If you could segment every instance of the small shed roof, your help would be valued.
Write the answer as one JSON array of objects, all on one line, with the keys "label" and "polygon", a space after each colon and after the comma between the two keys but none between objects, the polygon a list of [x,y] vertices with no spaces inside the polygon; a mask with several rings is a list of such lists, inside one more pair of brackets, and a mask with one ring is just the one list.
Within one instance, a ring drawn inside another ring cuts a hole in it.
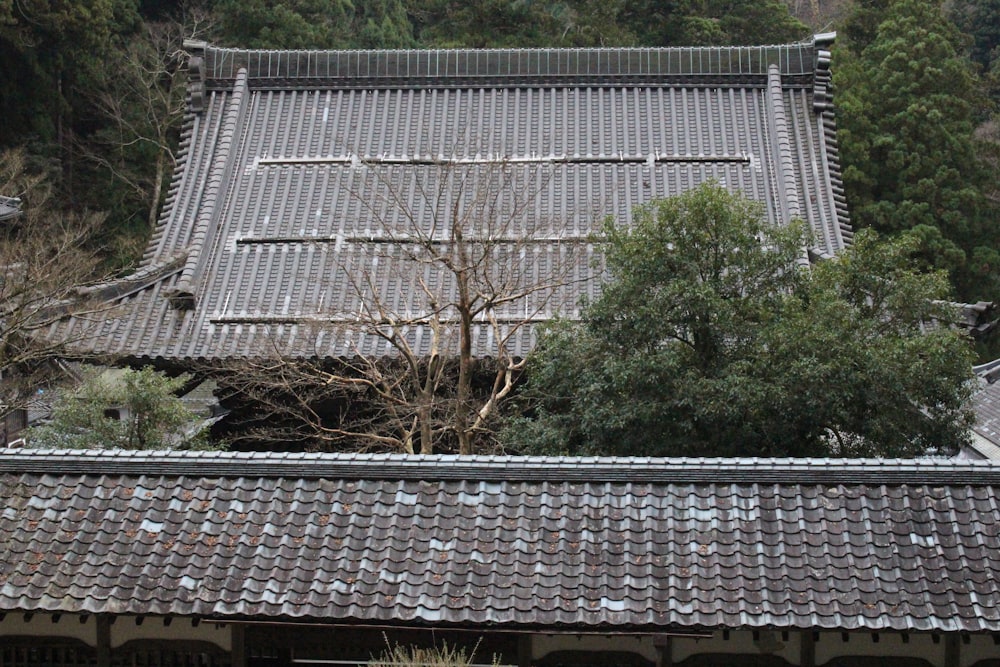
[{"label": "small shed roof", "polygon": [[637,630],[740,628],[1000,632],[1000,465],[987,461],[870,460],[533,458],[375,455],[79,452],[4,451],[0,460],[0,611],[172,615],[218,618],[425,626]]},{"label": "small shed roof", "polygon": [[987,367],[978,373],[982,385],[971,398],[971,406],[975,416],[975,421],[972,428],[973,434],[972,448],[982,457],[1000,459],[1000,382],[997,382],[997,370],[1000,366],[995,362],[983,366]]},{"label": "small shed roof", "polygon": [[311,357],[378,356],[394,352],[377,327],[408,321],[403,332],[418,355],[429,352],[434,334],[429,320],[438,315],[446,332],[457,316],[445,306],[456,290],[454,277],[425,255],[453,246],[455,221],[486,267],[475,288],[495,305],[475,325],[474,354],[494,357],[497,344],[522,357],[533,345],[535,323],[557,316],[576,318],[582,296],[592,298],[600,288],[600,253],[588,236],[608,214],[628,225],[635,206],[714,180],[761,203],[767,218],[779,224],[801,217],[815,232],[814,255],[834,254],[852,239],[840,179],[830,88],[830,34],[804,43],[755,47],[381,51],[250,51],[190,43],[190,100],[174,183],[138,273],[111,296],[122,307],[94,332],[92,322],[71,319],[56,326],[53,335],[70,339],[86,324],[87,334],[77,347],[144,360],[218,359],[274,351]]},{"label": "small shed roof", "polygon": [[5,221],[20,216],[22,212],[20,198],[15,198],[3,196],[0,196],[0,221]]}]

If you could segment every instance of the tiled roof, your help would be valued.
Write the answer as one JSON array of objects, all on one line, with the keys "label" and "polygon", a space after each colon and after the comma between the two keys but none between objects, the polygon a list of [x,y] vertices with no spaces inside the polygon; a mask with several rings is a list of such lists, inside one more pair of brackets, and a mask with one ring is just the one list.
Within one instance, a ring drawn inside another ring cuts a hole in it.
[{"label": "tiled roof", "polygon": [[0,221],[4,221],[19,216],[21,213],[21,201],[19,198],[15,198],[0,196]]},{"label": "tiled roof", "polygon": [[975,416],[973,430],[981,436],[995,445],[1000,445],[1000,382],[984,383],[984,385],[972,396],[972,406]]},{"label": "tiled roof", "polygon": [[[456,315],[446,305],[456,290],[454,276],[422,255],[421,242],[438,249],[449,245],[448,221],[460,217],[465,241],[485,253],[484,274],[474,286],[494,305],[492,315],[475,320],[474,354],[494,357],[499,340],[517,357],[533,346],[533,324],[556,316],[577,318],[581,297],[594,298],[600,283],[599,253],[588,237],[608,214],[628,224],[633,208],[656,197],[675,195],[711,178],[762,203],[766,216],[779,224],[800,217],[811,225],[817,242],[813,254],[831,255],[851,239],[841,185],[830,92],[830,34],[807,43],[777,46],[638,49],[298,52],[221,49],[192,44],[190,103],[174,182],[137,278],[115,299],[123,307],[78,346],[133,358],[177,360],[256,355],[277,345],[284,353],[331,357],[393,353],[377,327],[407,320],[405,335],[419,356],[428,352],[433,331],[427,320],[442,309],[442,332],[450,331]],[[83,322],[72,320],[55,326],[54,337],[72,337]]]},{"label": "tiled roof", "polygon": [[26,452],[0,451],[0,611],[173,615],[344,623],[599,629],[738,628],[999,632],[1000,628],[1000,466],[990,462],[709,459],[588,459],[365,455]]}]

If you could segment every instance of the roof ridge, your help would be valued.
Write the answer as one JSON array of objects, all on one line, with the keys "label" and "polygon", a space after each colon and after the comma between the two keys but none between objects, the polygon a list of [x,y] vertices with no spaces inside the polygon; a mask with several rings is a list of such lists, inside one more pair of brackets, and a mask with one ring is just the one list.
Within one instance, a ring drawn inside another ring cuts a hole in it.
[{"label": "roof ridge", "polygon": [[820,459],[758,458],[564,457],[468,456],[445,455],[415,456],[388,454],[190,452],[182,451],[157,452],[101,450],[44,450],[0,449],[0,472],[20,473],[181,476],[210,477],[259,477],[451,481],[531,481],[620,483],[867,484],[1000,485],[1000,462],[939,459]]},{"label": "roof ridge", "polygon": [[251,80],[273,79],[287,81],[293,79],[414,81],[422,85],[430,80],[470,79],[501,82],[525,79],[568,80],[613,77],[617,81],[632,77],[711,75],[738,76],[766,76],[771,65],[778,65],[783,75],[813,75],[817,65],[817,49],[826,43],[819,36],[808,41],[785,44],[750,46],[616,47],[582,48],[462,49],[384,50],[260,50],[216,47],[202,41],[190,41],[185,44],[206,80],[234,80],[241,69],[246,69]]},{"label": "roof ridge", "polygon": [[240,128],[251,96],[247,93],[246,72],[241,69],[237,76],[234,90],[223,117],[215,152],[202,194],[205,204],[195,220],[195,224],[188,241],[186,260],[177,284],[167,295],[173,307],[180,309],[193,309],[195,305],[195,295],[200,269],[206,261],[204,254],[205,247],[210,241],[221,214],[220,197],[224,196],[225,186],[230,179],[236,157],[234,153],[238,144],[236,135]]}]

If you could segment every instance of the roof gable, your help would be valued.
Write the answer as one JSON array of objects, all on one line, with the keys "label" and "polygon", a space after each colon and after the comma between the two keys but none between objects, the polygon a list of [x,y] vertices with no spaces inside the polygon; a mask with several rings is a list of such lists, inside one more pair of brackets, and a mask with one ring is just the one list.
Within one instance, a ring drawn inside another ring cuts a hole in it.
[{"label": "roof gable", "polygon": [[579,459],[366,455],[14,452],[0,453],[0,611],[141,614],[411,625],[592,628],[749,628],[1000,632],[1000,517],[996,514],[1000,467],[988,462],[910,461]]}]

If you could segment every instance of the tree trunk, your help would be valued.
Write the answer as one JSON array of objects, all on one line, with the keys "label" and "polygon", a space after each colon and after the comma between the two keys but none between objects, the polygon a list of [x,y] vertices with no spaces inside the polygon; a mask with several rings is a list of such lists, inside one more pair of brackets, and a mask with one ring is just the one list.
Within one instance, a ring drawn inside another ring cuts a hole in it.
[{"label": "tree trunk", "polygon": [[[164,149],[160,148],[157,153],[153,186],[148,214],[148,227],[151,232],[154,229],[157,221],[159,204],[163,185],[163,181],[165,177],[166,161],[165,153]],[[165,145],[162,141],[160,145]],[[164,137],[163,142],[167,141]]]},{"label": "tree trunk", "polygon": [[432,396],[425,396],[421,397],[422,404],[418,412],[420,435],[421,440],[420,449],[421,454],[433,454],[432,415]]},{"label": "tree trunk", "polygon": [[472,330],[472,319],[470,309],[464,306],[467,302],[467,284],[463,287],[460,280],[460,293],[465,292],[461,297],[463,305],[460,312],[460,341],[459,364],[459,377],[456,389],[456,428],[459,444],[459,454],[465,455],[472,454],[472,441],[470,425],[472,369],[473,362],[471,344]]}]

